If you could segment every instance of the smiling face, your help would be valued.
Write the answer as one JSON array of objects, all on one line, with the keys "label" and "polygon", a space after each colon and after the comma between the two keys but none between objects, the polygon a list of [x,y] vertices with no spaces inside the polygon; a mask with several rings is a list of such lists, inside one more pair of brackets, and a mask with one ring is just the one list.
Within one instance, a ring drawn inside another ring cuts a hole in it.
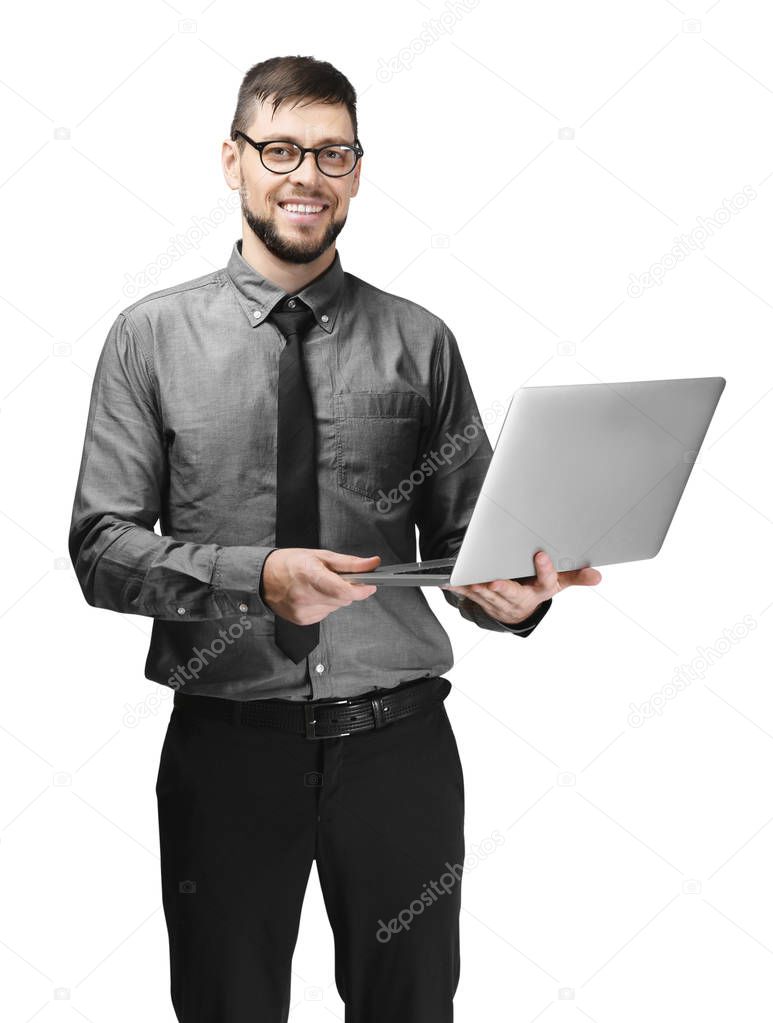
[{"label": "smiling face", "polygon": [[[300,166],[289,173],[277,174],[263,166],[258,151],[246,142],[240,155],[235,141],[230,143],[231,151],[224,153],[224,168],[227,180],[240,190],[242,214],[246,226],[274,257],[287,263],[307,264],[319,259],[334,243],[346,221],[350,198],[358,193],[361,160],[352,173],[338,178],[323,174],[318,168],[313,154],[307,153]],[[285,140],[304,147],[316,147],[326,144],[354,144],[353,124],[345,105],[314,102],[298,106],[281,105],[273,114],[271,98],[256,106],[256,112],[245,134],[255,141]]]}]

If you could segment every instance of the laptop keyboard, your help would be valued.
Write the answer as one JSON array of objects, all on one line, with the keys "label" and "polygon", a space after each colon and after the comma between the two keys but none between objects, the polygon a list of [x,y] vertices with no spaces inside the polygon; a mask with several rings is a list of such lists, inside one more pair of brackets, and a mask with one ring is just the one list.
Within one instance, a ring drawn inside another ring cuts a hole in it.
[{"label": "laptop keyboard", "polygon": [[408,574],[412,575],[417,574],[431,574],[450,575],[450,568],[435,567],[430,568],[424,568],[408,569],[396,574]]}]

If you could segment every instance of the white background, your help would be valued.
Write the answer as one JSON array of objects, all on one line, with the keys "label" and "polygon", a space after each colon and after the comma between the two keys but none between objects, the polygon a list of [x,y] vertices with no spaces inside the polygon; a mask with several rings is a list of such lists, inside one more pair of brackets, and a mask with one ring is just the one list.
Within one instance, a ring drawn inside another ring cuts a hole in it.
[{"label": "white background", "polygon": [[[654,560],[604,568],[600,586],[563,593],[528,640],[477,630],[432,593],[457,655],[448,707],[465,768],[468,863],[463,882],[462,971],[454,1015],[461,1021],[759,1021],[772,1019],[773,710],[769,665],[773,497],[770,474],[773,184],[771,14],[763,2],[480,2],[473,7],[408,0],[370,11],[352,3],[261,6],[214,0],[204,7],[149,1],[122,8],[96,3],[19,5],[2,42],[0,209],[3,224],[2,331],[3,576],[0,609],[4,675],[0,757],[0,995],[3,1021],[170,1021],[167,938],[161,903],[154,782],[172,694],[142,677],[151,620],[92,609],[83,600],[67,555],[67,532],[94,367],[110,323],[136,297],[224,266],[242,226],[219,166],[242,75],[253,64],[274,55],[309,54],[336,64],[357,88],[364,172],[339,244],[344,270],[432,309],[455,331],[482,411],[520,386],[721,374],[728,384],[662,551]],[[344,1019],[333,977],[333,943],[313,868],[294,963],[292,1021]],[[668,253],[680,235],[693,241],[688,256],[669,267]],[[714,216],[745,188],[755,192],[742,211]],[[662,283],[630,292],[631,281],[654,269]],[[171,238],[188,246],[183,256],[166,257]],[[660,711],[649,719],[630,716],[645,704]],[[668,686],[679,672],[691,681],[677,692]]]}]

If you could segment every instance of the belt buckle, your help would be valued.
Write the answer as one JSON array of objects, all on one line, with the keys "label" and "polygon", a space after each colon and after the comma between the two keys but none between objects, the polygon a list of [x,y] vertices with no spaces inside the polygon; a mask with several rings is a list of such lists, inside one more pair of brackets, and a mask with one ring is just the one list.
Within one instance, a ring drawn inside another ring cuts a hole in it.
[{"label": "belt buckle", "polygon": [[316,734],[315,730],[315,726],[317,722],[314,713],[316,707],[323,706],[329,706],[343,704],[349,704],[349,699],[343,699],[328,701],[324,701],[316,705],[309,702],[304,703],[305,739],[321,739],[332,738],[351,735],[351,732],[342,732],[321,736]]}]

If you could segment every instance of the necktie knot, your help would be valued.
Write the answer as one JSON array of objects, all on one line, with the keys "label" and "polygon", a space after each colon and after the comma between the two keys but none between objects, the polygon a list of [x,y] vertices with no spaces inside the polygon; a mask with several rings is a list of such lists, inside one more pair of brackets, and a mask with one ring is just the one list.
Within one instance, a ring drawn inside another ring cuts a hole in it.
[{"label": "necktie knot", "polygon": [[289,308],[286,304],[281,307],[275,307],[271,315],[281,333],[288,339],[292,336],[302,338],[308,331],[315,321],[314,313],[309,307],[299,299],[294,299],[295,308]]}]

